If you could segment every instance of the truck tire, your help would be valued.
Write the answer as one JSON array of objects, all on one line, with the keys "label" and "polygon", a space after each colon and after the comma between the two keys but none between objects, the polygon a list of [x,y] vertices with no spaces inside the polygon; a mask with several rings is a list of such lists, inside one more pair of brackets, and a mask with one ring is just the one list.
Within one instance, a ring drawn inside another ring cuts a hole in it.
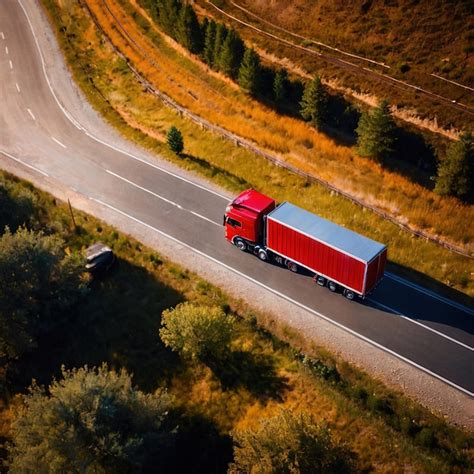
[{"label": "truck tire", "polygon": [[336,292],[338,287],[338,285],[334,282],[330,280],[327,281],[327,286],[330,291],[332,292]]},{"label": "truck tire", "polygon": [[298,266],[295,262],[289,261],[287,261],[286,265],[289,270],[295,273],[299,272],[298,271]]},{"label": "truck tire", "polygon": [[352,290],[346,289],[345,289],[343,293],[345,297],[349,300],[353,301],[355,297],[355,293]]},{"label": "truck tire", "polygon": [[321,277],[320,275],[315,277],[315,282],[320,286],[325,286],[326,284],[326,280],[322,275]]},{"label": "truck tire", "polygon": [[263,249],[260,249],[257,254],[257,255],[260,260],[265,262],[269,260],[269,257],[267,251]]},{"label": "truck tire", "polygon": [[235,238],[234,240],[234,244],[239,250],[244,251],[247,249],[247,245],[243,239],[239,238]]}]

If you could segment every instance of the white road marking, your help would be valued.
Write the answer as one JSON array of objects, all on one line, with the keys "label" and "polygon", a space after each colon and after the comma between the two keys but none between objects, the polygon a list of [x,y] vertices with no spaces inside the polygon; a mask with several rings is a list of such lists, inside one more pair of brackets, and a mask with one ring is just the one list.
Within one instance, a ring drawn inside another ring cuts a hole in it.
[{"label": "white road marking", "polygon": [[385,276],[400,283],[410,287],[418,291],[426,294],[434,298],[459,310],[467,313],[474,316],[474,310],[471,309],[461,304],[451,300],[436,293],[430,290],[420,286],[403,278],[389,272],[385,272]]},{"label": "white road marking", "polygon": [[9,50],[7,46],[5,48],[6,55],[10,54],[9,53]]},{"label": "white road marking", "polygon": [[413,366],[457,389],[473,397],[474,393],[437,374],[409,359],[387,348],[381,344],[355,331],[311,308],[306,306],[301,303],[245,274],[205,253],[150,225],[110,205],[100,200],[90,197],[90,199],[138,223],[179,244],[225,268],[280,297],[301,308],[348,332],[353,335]]},{"label": "white road marking", "polygon": [[[38,40],[27,12],[20,0],[18,1],[24,13],[35,41],[42,65],[43,74],[52,95],[60,109],[66,117],[77,129],[81,130],[88,136],[99,143],[145,164],[161,171],[196,187],[220,197],[228,202],[230,198],[215,191],[198,184],[157,165],[153,164],[130,153],[104,141],[89,132],[71,116],[58,99],[53,89],[46,71],[46,66]],[[389,273],[385,273],[388,277],[393,279],[397,278],[399,282],[416,289],[419,291],[434,297],[445,303],[474,315],[473,311],[458,303],[437,295],[431,291],[421,287],[401,278]]]},{"label": "white road marking", "polygon": [[65,145],[57,139],[55,137],[51,137],[53,141],[54,141],[59,145],[65,149],[67,148],[66,145]]},{"label": "white road marking", "polygon": [[29,107],[28,109],[27,107],[27,110],[32,119],[36,121],[36,117],[35,116]]},{"label": "white road marking", "polygon": [[0,32],[0,34],[2,38],[2,40],[5,40],[5,37],[3,32]]},{"label": "white road marking", "polygon": [[46,177],[50,176],[45,172],[38,168],[25,162],[18,158],[0,149],[0,153],[17,162],[18,162],[27,167],[34,170],[39,173]]},{"label": "white road marking", "polygon": [[206,217],[193,211],[184,208],[179,204],[164,197],[125,178],[111,171],[106,169],[107,173],[112,175],[117,178],[120,179],[137,188],[154,196],[155,197],[164,201],[171,205],[175,206],[181,210],[188,212],[200,218],[217,226],[221,227],[221,224],[217,223]]},{"label": "white road marking", "polygon": [[18,83],[15,83],[16,88],[19,94],[21,92],[20,87]]},{"label": "white road marking", "polygon": [[401,313],[397,310],[372,299],[373,298],[367,298],[367,300],[382,308],[394,313],[395,314],[412,323],[420,326],[431,332],[436,334],[471,351],[474,351],[474,347],[472,347],[458,340],[453,338],[422,323],[415,319],[406,316]]},{"label": "white road marking", "polygon": [[220,197],[229,202],[230,198],[204,186],[198,184],[161,167],[155,164],[153,164],[130,153],[104,141],[92,134],[71,116],[71,114],[66,110],[57,97],[53,89],[46,71],[46,66],[41,49],[30,19],[25,8],[20,0],[18,1],[26,17],[36,45],[40,58],[45,79],[52,95],[61,111],[66,117],[75,127],[83,132],[92,139],[104,145],[137,161],[139,161],[149,166],[159,170],[165,173],[203,190]]},{"label": "white road marking", "polygon": [[11,60],[9,60],[9,66],[12,71],[13,68],[13,64]]}]

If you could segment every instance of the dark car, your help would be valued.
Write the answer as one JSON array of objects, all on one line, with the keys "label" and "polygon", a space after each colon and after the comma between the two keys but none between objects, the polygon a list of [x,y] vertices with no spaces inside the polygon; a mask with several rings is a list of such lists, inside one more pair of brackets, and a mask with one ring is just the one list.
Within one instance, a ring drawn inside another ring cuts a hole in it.
[{"label": "dark car", "polygon": [[108,271],[115,261],[116,258],[111,248],[106,245],[102,243],[98,242],[88,247],[85,252],[86,256],[86,270],[92,273],[100,273]]}]

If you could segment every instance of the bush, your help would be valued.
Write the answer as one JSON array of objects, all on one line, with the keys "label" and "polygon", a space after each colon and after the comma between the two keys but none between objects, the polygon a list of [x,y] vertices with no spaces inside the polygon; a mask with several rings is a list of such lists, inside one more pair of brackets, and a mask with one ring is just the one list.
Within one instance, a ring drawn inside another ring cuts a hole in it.
[{"label": "bush", "polygon": [[235,324],[234,318],[226,314],[221,308],[195,305],[187,302],[179,305],[173,309],[164,311],[162,317],[162,327],[159,332],[161,338],[166,346],[188,358],[207,362],[221,359],[229,352]]},{"label": "bush", "polygon": [[237,431],[232,434],[234,441],[234,463],[229,466],[229,473],[309,473],[348,473],[355,472],[355,456],[346,446],[335,444],[328,429],[318,426],[308,414],[294,414],[283,409],[278,416],[262,421],[258,429],[254,430]]}]

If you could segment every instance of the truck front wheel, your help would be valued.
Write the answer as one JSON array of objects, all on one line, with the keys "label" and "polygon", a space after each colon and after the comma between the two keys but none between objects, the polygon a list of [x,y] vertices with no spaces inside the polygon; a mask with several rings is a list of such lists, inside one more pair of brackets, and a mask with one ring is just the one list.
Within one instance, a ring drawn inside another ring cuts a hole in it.
[{"label": "truck front wheel", "polygon": [[239,250],[244,251],[247,249],[247,246],[244,240],[240,238],[235,238],[234,240],[234,244]]}]

